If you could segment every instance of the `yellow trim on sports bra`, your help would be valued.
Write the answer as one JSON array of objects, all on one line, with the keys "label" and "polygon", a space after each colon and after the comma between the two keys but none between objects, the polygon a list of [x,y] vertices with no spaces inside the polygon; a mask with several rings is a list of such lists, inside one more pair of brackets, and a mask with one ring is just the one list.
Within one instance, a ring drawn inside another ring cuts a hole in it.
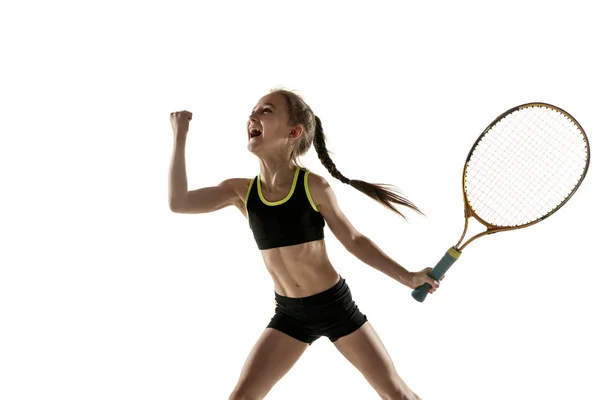
[{"label": "yellow trim on sports bra", "polygon": [[255,178],[252,178],[250,181],[247,191],[246,198],[245,196],[245,201],[246,215],[248,215],[248,213],[247,204],[248,200]]},{"label": "yellow trim on sports bra", "polygon": [[309,201],[312,207],[315,211],[319,212],[312,198],[309,187],[308,180],[308,176],[310,172],[311,171],[306,170],[304,178],[304,184],[306,193]]},{"label": "yellow trim on sports bra", "polygon": [[257,185],[258,193],[260,198],[263,203],[269,206],[275,206],[280,205],[284,203],[291,198],[294,192],[299,174],[301,168],[297,167],[294,176],[290,191],[286,197],[281,200],[273,202],[267,201],[263,196],[261,188],[261,182],[259,174],[257,181]]}]

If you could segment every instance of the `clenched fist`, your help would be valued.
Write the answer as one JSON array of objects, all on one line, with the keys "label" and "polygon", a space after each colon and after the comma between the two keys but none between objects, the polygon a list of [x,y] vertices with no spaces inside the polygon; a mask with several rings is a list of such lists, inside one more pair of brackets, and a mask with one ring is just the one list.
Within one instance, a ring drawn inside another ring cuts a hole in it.
[{"label": "clenched fist", "polygon": [[170,115],[170,120],[173,131],[176,136],[184,136],[188,133],[189,127],[189,123],[192,118],[192,113],[184,110],[185,111],[172,112]]}]

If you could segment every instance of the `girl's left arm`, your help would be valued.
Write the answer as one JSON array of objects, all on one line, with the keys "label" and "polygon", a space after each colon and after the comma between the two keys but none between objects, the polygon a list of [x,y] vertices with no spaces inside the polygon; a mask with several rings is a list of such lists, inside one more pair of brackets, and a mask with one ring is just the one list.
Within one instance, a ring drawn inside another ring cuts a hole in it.
[{"label": "girl's left arm", "polygon": [[410,272],[383,252],[375,243],[355,228],[340,209],[334,192],[326,180],[317,174],[311,173],[308,178],[311,196],[315,205],[324,218],[331,231],[348,251],[364,263],[378,270],[410,288],[415,288],[426,282],[432,284],[433,292],[440,284],[426,274],[432,269],[428,268],[418,272]]}]

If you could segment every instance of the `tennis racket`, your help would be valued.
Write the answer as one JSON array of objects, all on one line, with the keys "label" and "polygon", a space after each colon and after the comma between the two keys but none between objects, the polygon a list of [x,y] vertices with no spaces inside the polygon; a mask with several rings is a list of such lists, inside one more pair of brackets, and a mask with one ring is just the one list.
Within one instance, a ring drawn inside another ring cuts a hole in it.
[{"label": "tennis racket", "polygon": [[[449,249],[429,274],[432,278],[439,280],[457,260],[466,246],[476,239],[494,233],[528,227],[545,219],[557,211],[571,198],[586,176],[590,159],[590,149],[588,139],[581,125],[567,112],[550,104],[540,103],[528,103],[510,109],[499,116],[483,131],[470,150],[463,169],[463,191],[465,222],[463,232],[457,244]],[[473,236],[463,243],[471,216],[488,229]],[[412,295],[415,300],[423,303],[431,287],[428,283],[413,290]]]}]

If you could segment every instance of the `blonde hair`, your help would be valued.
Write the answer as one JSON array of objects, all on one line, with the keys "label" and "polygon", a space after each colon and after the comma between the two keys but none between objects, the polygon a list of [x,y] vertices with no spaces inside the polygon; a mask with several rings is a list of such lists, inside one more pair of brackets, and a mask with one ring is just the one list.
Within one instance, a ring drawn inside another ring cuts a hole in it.
[{"label": "blonde hair", "polygon": [[405,216],[392,204],[398,204],[412,209],[419,213],[423,214],[414,204],[402,196],[400,191],[392,185],[382,184],[373,184],[359,180],[349,179],[342,174],[331,159],[326,146],[326,140],[321,121],[300,95],[284,89],[276,88],[269,92],[280,94],[285,98],[289,117],[288,124],[292,126],[300,124],[303,128],[303,132],[292,150],[291,156],[293,164],[300,165],[299,158],[307,153],[313,143],[321,162],[333,177],[357,189],[401,216]]}]

